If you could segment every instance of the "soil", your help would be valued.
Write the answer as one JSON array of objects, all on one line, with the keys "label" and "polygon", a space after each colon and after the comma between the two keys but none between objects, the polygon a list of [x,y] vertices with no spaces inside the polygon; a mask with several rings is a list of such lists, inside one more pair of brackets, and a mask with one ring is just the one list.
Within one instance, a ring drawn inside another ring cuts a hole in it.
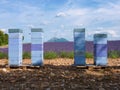
[{"label": "soil", "polygon": [[[1,59],[0,62],[0,90],[120,90],[120,59],[110,59],[109,58],[107,67],[103,68],[96,68],[93,66],[92,66],[88,68],[79,67],[71,66],[72,65],[74,61],[72,59],[60,58],[58,59],[44,60],[44,66],[38,68],[34,67],[30,68],[12,68],[6,67],[8,63],[8,60],[4,59]],[[30,59],[26,59],[22,61],[24,65],[31,64],[31,63]],[[93,62],[93,60],[91,59],[87,59],[87,64],[92,64]]]}]

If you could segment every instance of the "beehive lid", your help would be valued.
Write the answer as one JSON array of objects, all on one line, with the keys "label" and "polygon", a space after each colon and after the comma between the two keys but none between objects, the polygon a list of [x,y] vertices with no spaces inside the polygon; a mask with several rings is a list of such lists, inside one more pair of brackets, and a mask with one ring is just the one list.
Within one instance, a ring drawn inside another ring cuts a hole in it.
[{"label": "beehive lid", "polygon": [[94,37],[105,38],[107,38],[107,34],[95,34]]},{"label": "beehive lid", "polygon": [[76,28],[75,27],[74,32],[85,32],[85,28]]},{"label": "beehive lid", "polygon": [[22,33],[23,31],[19,29],[9,29],[9,31],[8,29],[9,33]]},{"label": "beehive lid", "polygon": [[43,32],[42,28],[33,28],[32,27],[31,32]]}]

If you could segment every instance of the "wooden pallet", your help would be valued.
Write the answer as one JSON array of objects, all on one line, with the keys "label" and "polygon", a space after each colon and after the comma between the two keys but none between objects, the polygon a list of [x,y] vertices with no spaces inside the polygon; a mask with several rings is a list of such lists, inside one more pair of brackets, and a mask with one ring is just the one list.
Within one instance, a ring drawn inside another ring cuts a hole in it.
[{"label": "wooden pallet", "polygon": [[15,69],[39,69],[44,66],[34,66],[30,64],[31,65],[26,64],[28,65],[14,66],[16,65],[12,66],[6,65],[6,68]]},{"label": "wooden pallet", "polygon": [[80,66],[72,66],[75,67],[78,69],[104,69],[109,67],[107,66],[98,66],[94,65],[90,64],[92,65],[88,64],[90,65]]}]

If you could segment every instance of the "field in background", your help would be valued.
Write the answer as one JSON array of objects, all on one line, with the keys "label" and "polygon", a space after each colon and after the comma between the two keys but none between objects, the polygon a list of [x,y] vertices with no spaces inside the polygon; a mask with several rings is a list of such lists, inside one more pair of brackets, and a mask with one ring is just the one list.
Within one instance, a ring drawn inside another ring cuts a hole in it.
[{"label": "field in background", "polygon": [[[47,52],[51,51],[56,52],[63,52],[61,51],[69,52],[73,52],[73,47],[74,43],[72,42],[45,42],[44,45],[44,51]],[[120,51],[120,41],[108,41],[108,51]],[[94,53],[93,52],[93,42],[91,41],[86,41],[86,52]],[[30,52],[31,50],[31,44],[30,43],[28,44],[23,44],[23,51],[26,52]],[[0,52],[8,53],[6,52],[8,52],[8,48],[6,47],[2,48],[4,47],[0,47]]]},{"label": "field in background", "polygon": [[[47,52],[44,52],[44,57],[45,59],[49,59],[62,58],[66,58],[73,59],[74,57],[74,52],[63,52],[65,51],[61,52],[56,52],[58,53],[51,51]],[[120,51],[111,51],[109,52],[108,53],[108,58],[114,58],[115,59],[120,58]],[[23,59],[31,59],[31,53],[29,52],[23,52]],[[6,53],[0,52],[0,59],[8,59],[8,54]],[[86,52],[86,58],[94,58],[94,57],[93,53]]]}]

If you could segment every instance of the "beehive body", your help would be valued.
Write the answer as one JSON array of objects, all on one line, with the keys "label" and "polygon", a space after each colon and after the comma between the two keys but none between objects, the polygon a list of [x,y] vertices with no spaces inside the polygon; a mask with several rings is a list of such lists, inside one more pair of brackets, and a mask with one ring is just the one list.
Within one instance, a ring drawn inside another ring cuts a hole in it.
[{"label": "beehive body", "polygon": [[8,46],[9,50],[8,48],[9,58],[9,65],[12,66],[18,66],[22,65],[22,37],[23,39],[22,35],[22,31],[18,29],[9,29],[9,45]]},{"label": "beehive body", "polygon": [[95,65],[107,65],[107,35],[105,34],[95,34],[94,37],[94,61]]},{"label": "beehive body", "polygon": [[74,29],[74,65],[85,65],[85,29],[83,28],[81,29]]},{"label": "beehive body", "polygon": [[31,49],[32,61],[32,65],[36,66],[40,66],[43,65],[43,33],[42,29],[38,28],[34,28],[32,29],[31,30]]}]

